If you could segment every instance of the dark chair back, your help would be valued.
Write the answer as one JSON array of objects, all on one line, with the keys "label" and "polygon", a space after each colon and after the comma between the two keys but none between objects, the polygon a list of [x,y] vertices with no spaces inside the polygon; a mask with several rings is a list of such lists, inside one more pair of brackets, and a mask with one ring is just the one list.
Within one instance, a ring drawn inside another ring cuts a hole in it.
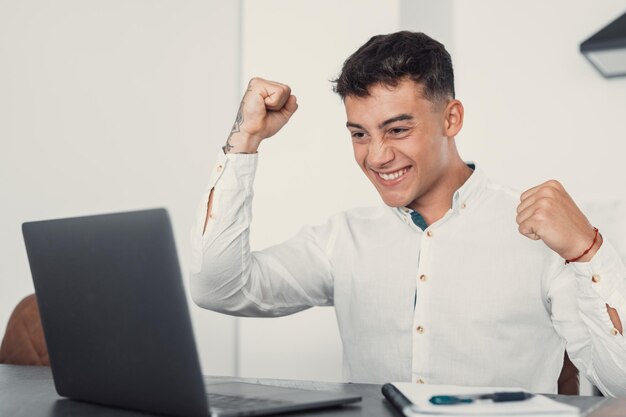
[{"label": "dark chair back", "polygon": [[4,337],[0,346],[0,363],[5,364],[49,366],[49,359],[36,298],[33,293],[23,299],[16,307],[9,319]]}]

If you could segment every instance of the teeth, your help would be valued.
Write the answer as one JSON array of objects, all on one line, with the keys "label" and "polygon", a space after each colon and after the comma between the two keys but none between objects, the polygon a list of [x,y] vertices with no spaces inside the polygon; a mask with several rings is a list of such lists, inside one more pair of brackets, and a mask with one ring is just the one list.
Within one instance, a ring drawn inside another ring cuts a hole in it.
[{"label": "teeth", "polygon": [[396,179],[400,177],[406,173],[408,169],[404,167],[404,169],[394,172],[386,174],[384,173],[379,173],[379,174],[383,179],[388,181]]}]

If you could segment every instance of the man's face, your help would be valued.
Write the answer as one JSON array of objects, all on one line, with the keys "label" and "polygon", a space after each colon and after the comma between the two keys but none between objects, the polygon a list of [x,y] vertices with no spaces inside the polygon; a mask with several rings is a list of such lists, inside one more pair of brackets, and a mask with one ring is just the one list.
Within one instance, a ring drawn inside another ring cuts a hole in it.
[{"label": "man's face", "polygon": [[374,84],[369,90],[370,95],[365,97],[347,96],[344,101],[347,115],[347,126],[352,137],[355,159],[363,171],[374,185],[386,204],[393,207],[410,207],[416,210],[429,204],[435,203],[446,194],[445,174],[451,158],[450,143],[445,134],[446,118],[446,104],[438,105],[422,97],[420,86],[410,79],[405,79],[395,87]]}]

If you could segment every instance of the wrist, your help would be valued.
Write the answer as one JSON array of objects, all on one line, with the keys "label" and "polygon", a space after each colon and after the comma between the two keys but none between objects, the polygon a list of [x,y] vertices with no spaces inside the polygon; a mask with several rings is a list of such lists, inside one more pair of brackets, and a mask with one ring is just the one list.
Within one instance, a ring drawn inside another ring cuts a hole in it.
[{"label": "wrist", "polygon": [[231,134],[223,148],[224,153],[250,153],[248,154],[256,153],[262,139],[248,134],[244,132],[238,132]]},{"label": "wrist", "polygon": [[581,243],[580,248],[576,254],[569,257],[563,257],[566,259],[565,263],[567,264],[573,262],[586,262],[590,261],[599,249],[602,243],[602,237],[597,228],[593,227],[590,237],[587,237],[583,240],[587,243]]},{"label": "wrist", "polygon": [[589,262],[601,247],[603,240],[602,236],[598,231],[598,234],[590,249],[586,254],[579,258],[576,262]]}]

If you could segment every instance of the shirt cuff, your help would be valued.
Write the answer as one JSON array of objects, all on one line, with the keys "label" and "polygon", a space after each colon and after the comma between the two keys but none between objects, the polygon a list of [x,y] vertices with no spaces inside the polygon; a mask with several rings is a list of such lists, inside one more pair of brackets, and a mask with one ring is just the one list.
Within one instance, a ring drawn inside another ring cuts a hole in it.
[{"label": "shirt cuff", "polygon": [[574,262],[570,264],[574,271],[580,284],[584,286],[590,286],[595,293],[610,306],[617,310],[622,320],[626,319],[626,268],[619,254],[607,239],[603,238],[603,243],[592,259],[588,262]]},{"label": "shirt cuff", "polygon": [[258,157],[258,153],[252,154],[226,154],[220,152],[217,160],[211,172],[209,183],[207,189],[207,199],[209,191],[218,185],[222,189],[251,189],[256,171]]}]

